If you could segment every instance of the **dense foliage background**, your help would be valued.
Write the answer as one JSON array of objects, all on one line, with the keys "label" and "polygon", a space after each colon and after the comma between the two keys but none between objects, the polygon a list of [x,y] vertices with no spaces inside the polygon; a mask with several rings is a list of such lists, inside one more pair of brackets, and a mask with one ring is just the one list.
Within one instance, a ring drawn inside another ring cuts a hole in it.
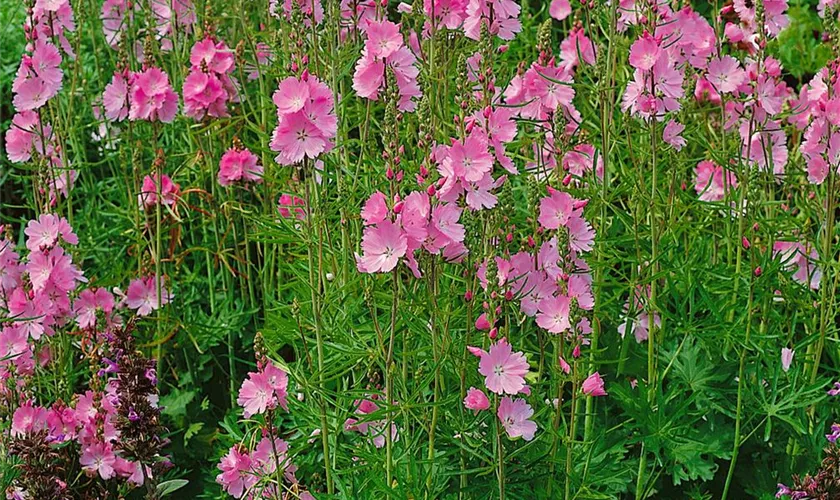
[{"label": "dense foliage background", "polygon": [[[143,0],[115,48],[105,41],[101,0],[71,0],[76,29],[65,32],[76,58],[63,57],[63,89],[42,108],[62,146],[66,164],[79,174],[72,189],[50,206],[40,191],[43,163],[0,160],[0,223],[19,249],[25,246],[24,227],[45,210],[66,217],[80,240],[69,252],[93,287],[125,289],[133,279],[161,273],[172,302],[137,320],[134,335],[139,349],[155,359],[170,467],[160,480],[189,480],[173,497],[225,498],[217,479],[219,460],[239,443],[252,448],[272,417],[302,486],[282,491],[291,499],[305,490],[319,498],[608,498],[721,498],[774,498],[778,483],[791,484],[793,475],[817,471],[839,410],[828,393],[840,370],[837,315],[836,164],[823,184],[810,183],[801,145],[804,131],[790,122],[800,90],[838,57],[837,20],[819,16],[816,0],[788,0],[789,25],[775,37],[760,37],[758,50],[726,42],[723,26],[732,19],[731,2],[659,2],[659,9],[693,7],[716,32],[716,50],[747,64],[771,56],[782,65],[778,82],[793,90],[778,113],[788,154],[774,174],[745,158],[738,130],[725,127],[723,105],[694,98],[695,79],[705,71],[687,66],[681,106],[662,121],[641,119],[620,106],[634,74],[629,50],[656,16],[617,32],[618,7],[607,2],[572,2],[573,12],[561,21],[550,18],[548,1],[519,0],[521,31],[510,41],[485,33],[473,40],[459,28],[424,31],[423,1],[414,2],[411,13],[394,1],[370,8],[400,25],[406,42],[420,48],[417,111],[398,112],[393,88],[374,101],[357,96],[353,75],[366,38],[343,13],[349,2],[322,0],[324,19],[316,21],[296,6],[271,16],[268,0],[193,0],[196,22],[154,37],[155,10]],[[602,179],[589,172],[570,183],[561,167],[540,170],[546,133],[539,120],[517,117],[518,133],[505,149],[520,173],[493,188],[499,205],[461,214],[468,256],[459,264],[421,250],[419,279],[403,262],[386,273],[359,273],[356,262],[366,225],[359,213],[374,191],[385,192],[392,210],[395,195],[425,190],[439,178],[430,148],[465,135],[464,118],[489,106],[471,92],[487,82],[472,80],[466,61],[478,51],[500,92],[535,61],[557,56],[573,29],[582,29],[597,46],[597,61],[577,65],[572,78],[551,84],[573,87],[580,129],[552,143],[557,160],[581,143],[593,145],[592,163],[604,162]],[[598,236],[586,258],[593,280],[592,332],[586,342],[546,332],[476,271],[480,263],[532,249],[544,240],[536,218],[548,185],[589,201],[583,212]],[[190,49],[208,35],[225,42],[235,56],[238,102],[228,103],[228,116],[197,119],[179,113],[172,123],[105,120],[98,105],[117,68],[142,69],[141,56],[165,71],[179,96],[190,70]],[[470,387],[485,388],[468,345],[488,349],[493,339],[475,320],[498,305],[491,332],[527,354],[535,439],[510,439],[497,429],[495,411],[468,411],[462,403]],[[338,123],[334,150],[292,165],[276,164],[270,142],[278,117],[272,96],[281,81],[306,69],[335,92]],[[27,44],[24,29],[30,2],[0,1],[0,131],[10,130],[14,110],[12,86]],[[256,348],[289,374],[288,408],[246,418],[237,399],[244,379],[255,369]],[[96,367],[70,348],[32,377],[43,381],[27,395],[43,406],[85,392]],[[264,169],[263,183],[222,186],[218,181],[220,158],[236,141],[256,155]],[[733,173],[740,187],[713,202],[698,196],[695,168],[706,159]],[[823,279],[816,289],[794,276],[789,254],[773,250],[779,241],[801,241],[821,254],[808,265],[819,267]],[[141,179],[157,170],[181,186],[177,203],[138,210]],[[363,400],[374,398],[380,407],[369,419],[397,428],[387,445],[345,426]],[[27,392],[2,400],[4,451],[9,452],[12,417]],[[643,310],[661,320],[650,343],[630,333]],[[685,126],[681,150],[662,142],[663,126],[673,118]],[[10,491],[20,472],[20,460],[4,453],[1,484]],[[598,371],[608,394],[601,398],[580,392],[584,379]],[[108,495],[144,493],[111,481]],[[796,351],[789,367],[783,367],[782,348]],[[74,470],[64,480],[79,485],[84,471]],[[79,335],[72,327],[48,340]],[[277,210],[291,194],[292,212]],[[735,94],[730,101],[749,102],[750,96]],[[558,356],[573,365],[565,374]],[[390,383],[392,406],[383,395]]]}]

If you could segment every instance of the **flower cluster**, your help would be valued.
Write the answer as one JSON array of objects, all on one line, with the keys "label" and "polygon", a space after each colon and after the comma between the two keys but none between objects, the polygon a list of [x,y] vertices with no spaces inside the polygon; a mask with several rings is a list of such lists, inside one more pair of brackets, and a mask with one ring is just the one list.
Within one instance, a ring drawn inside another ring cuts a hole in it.
[{"label": "flower cluster", "polygon": [[377,22],[370,20],[362,26],[366,38],[361,57],[357,62],[353,79],[353,88],[360,97],[377,100],[386,82],[386,71],[390,70],[393,74],[399,90],[399,110],[404,111],[413,111],[416,106],[416,100],[423,96],[417,81],[419,70],[416,65],[417,59],[411,49],[405,45],[399,25],[386,20]]},{"label": "flower cluster", "polygon": [[313,75],[305,71],[301,77],[289,77],[280,82],[278,89],[273,96],[273,101],[277,107],[278,125],[273,131],[270,148],[278,153],[274,160],[281,165],[295,165],[306,158],[313,160],[323,153],[331,151],[333,144],[332,140],[337,133],[337,117],[334,111],[334,100],[332,92],[327,85]]},{"label": "flower cluster", "polygon": [[232,52],[223,41],[218,41],[209,36],[194,45],[191,51],[190,58],[191,67],[183,85],[184,114],[197,120],[201,120],[205,115],[213,117],[221,117],[228,116],[227,103],[239,101],[236,81],[231,74],[235,68],[235,59]]}]

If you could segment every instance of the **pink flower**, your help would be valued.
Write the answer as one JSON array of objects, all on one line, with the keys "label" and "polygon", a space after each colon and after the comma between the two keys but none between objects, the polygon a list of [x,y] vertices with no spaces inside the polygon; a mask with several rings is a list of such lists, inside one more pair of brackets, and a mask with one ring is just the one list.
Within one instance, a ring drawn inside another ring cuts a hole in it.
[{"label": "pink flower", "polygon": [[218,183],[223,186],[228,186],[238,181],[253,182],[258,183],[262,181],[263,167],[259,164],[259,160],[257,156],[247,149],[242,149],[230,148],[222,157],[220,161],[218,176]]},{"label": "pink flower", "polygon": [[277,107],[278,113],[285,114],[290,114],[301,110],[308,103],[310,95],[309,92],[309,84],[294,77],[288,77],[279,83],[278,89],[274,95],[274,101]]},{"label": "pink flower", "polygon": [[795,352],[794,350],[787,348],[782,348],[781,353],[781,361],[782,367],[784,372],[788,372],[792,363]]},{"label": "pink flower", "polygon": [[103,480],[107,480],[111,478],[115,475],[115,466],[117,458],[112,448],[111,444],[100,441],[96,441],[84,448],[84,450],[79,460],[83,470],[90,476],[94,476],[98,474]]},{"label": "pink flower", "polygon": [[361,212],[361,217],[366,225],[377,224],[385,220],[388,214],[388,209],[386,196],[379,191],[375,191],[366,202]]},{"label": "pink flower", "polygon": [[155,275],[144,278],[139,278],[132,281],[127,289],[125,303],[131,309],[135,309],[138,316],[147,316],[153,311],[170,302],[173,296],[165,287],[162,279],[158,279]]},{"label": "pink flower", "polygon": [[490,405],[489,400],[483,391],[482,391],[471,386],[464,400],[464,406],[468,409],[472,410],[476,412],[488,409]]},{"label": "pink flower", "polygon": [[483,22],[488,23],[489,32],[504,40],[512,40],[522,28],[519,18],[521,7],[513,0],[469,0],[466,10],[466,16],[463,26],[465,35],[474,40],[480,39],[481,26]]},{"label": "pink flower", "polygon": [[509,397],[504,397],[501,401],[498,408],[497,415],[507,434],[510,439],[521,437],[527,441],[531,441],[534,437],[537,427],[536,423],[530,420],[534,412],[530,405],[522,398],[513,399]]},{"label": "pink flower", "polygon": [[815,248],[809,244],[805,245],[797,242],[778,241],[773,244],[773,256],[779,256],[785,269],[791,271],[795,271],[792,277],[797,282],[817,291],[820,287],[822,271],[817,265],[819,257]]},{"label": "pink flower", "polygon": [[466,15],[467,0],[423,0],[424,12],[427,17],[431,19],[433,14],[440,26],[444,26],[449,29],[456,29],[460,27]]},{"label": "pink flower", "polygon": [[[6,150],[9,160],[14,163],[18,163],[28,161],[32,155],[33,148],[43,152],[40,138],[42,131],[38,114],[33,111],[24,111],[14,115],[11,126],[6,132],[5,138],[6,142]],[[49,139],[51,132],[50,126],[46,125],[43,132]]]},{"label": "pink flower", "polygon": [[[115,72],[110,83],[106,87],[102,97],[102,101],[105,112],[105,117],[113,121],[121,121],[128,117],[129,111],[129,86],[128,79],[123,72]],[[133,78],[133,74],[128,76]]]},{"label": "pink flower", "polygon": [[178,96],[172,89],[170,85],[168,75],[159,68],[151,67],[142,72],[137,74],[130,91],[130,99],[131,103],[128,116],[130,120],[147,120],[152,121],[159,120],[165,123],[173,122],[178,110]]},{"label": "pink flower", "polygon": [[731,56],[727,55],[720,58],[720,57],[712,59],[708,65],[708,74],[706,78],[709,82],[719,94],[725,94],[734,92],[747,78],[745,71],[741,69],[739,61]]},{"label": "pink flower", "polygon": [[518,394],[525,386],[524,376],[528,373],[529,366],[524,354],[520,352],[513,353],[511,346],[504,338],[490,347],[489,352],[480,351],[479,373],[485,377],[485,385],[488,390],[497,394]]},{"label": "pink flower", "polygon": [[228,116],[227,105],[228,95],[221,81],[216,74],[192,70],[184,81],[183,87],[184,109],[184,114],[197,120],[201,120],[206,115],[217,117]]},{"label": "pink flower", "polygon": [[326,150],[327,143],[318,128],[301,113],[295,113],[286,117],[282,125],[278,124],[272,137],[271,148],[281,153],[276,157],[277,162],[283,165],[290,165],[298,163],[306,157],[314,159]]},{"label": "pink flower", "polygon": [[721,167],[708,160],[704,160],[699,163],[695,169],[695,191],[700,195],[699,200],[709,202],[722,201],[727,191],[731,191],[738,186],[737,180],[733,172],[726,171]]},{"label": "pink flower", "polygon": [[304,220],[306,214],[304,208],[305,202],[302,198],[288,194],[281,194],[278,200],[278,210],[281,216],[285,218],[289,218],[292,217],[292,212],[294,211],[296,219]]},{"label": "pink flower", "polygon": [[51,248],[57,243],[60,238],[67,243],[74,245],[78,244],[78,238],[65,218],[51,214],[41,214],[38,219],[29,221],[24,232],[28,237],[26,244],[27,248],[32,252]]},{"label": "pink flower", "polygon": [[[332,91],[322,82],[312,75],[307,75],[296,84],[287,79],[282,83],[283,87],[274,92],[273,101],[278,107],[278,124],[273,132],[270,148],[279,153],[274,160],[282,165],[293,165],[307,157],[313,160],[333,147],[332,139],[337,133],[337,118],[334,112],[334,102]],[[303,83],[308,85],[308,97],[304,100],[302,88]],[[299,107],[299,100],[306,101],[298,111],[292,112],[285,111]],[[296,93],[288,94],[293,86]]]},{"label": "pink flower", "polygon": [[543,300],[539,305],[539,311],[536,317],[536,324],[550,333],[563,333],[571,328],[570,317],[570,302],[569,297],[562,295],[555,297],[550,297]]},{"label": "pink flower", "polygon": [[250,456],[242,450],[240,446],[236,445],[229,449],[229,452],[219,461],[218,469],[222,472],[216,476],[216,482],[222,485],[225,491],[235,498],[241,498],[245,492],[251,489],[259,480],[259,476],[253,473],[252,468],[252,461]]},{"label": "pink flower", "polygon": [[568,375],[571,371],[571,367],[562,356],[558,358],[559,365],[561,369],[564,373]]},{"label": "pink flower", "polygon": [[630,50],[629,61],[632,67],[644,71],[650,71],[655,65],[660,58],[668,58],[667,54],[660,48],[659,43],[650,33],[646,32],[633,43]]},{"label": "pink flower", "polygon": [[380,22],[368,22],[364,28],[367,38],[365,46],[369,54],[377,58],[383,59],[392,55],[403,46],[403,38],[400,32],[400,26],[389,21],[385,20]]},{"label": "pink flower", "polygon": [[359,270],[366,273],[387,273],[394,269],[398,263],[400,258],[406,255],[407,247],[407,241],[406,237],[397,224],[387,220],[381,222],[375,226],[369,226],[365,228],[361,245],[363,256],[357,259]]},{"label": "pink flower", "polygon": [[158,191],[157,180],[160,179],[160,195],[163,205],[170,206],[174,205],[180,195],[180,186],[172,181],[167,174],[154,174],[154,177],[148,175],[144,177],[141,193],[138,196],[140,207],[148,209],[153,208],[158,202]]},{"label": "pink flower", "polygon": [[15,410],[12,419],[11,436],[22,437],[31,433],[37,432],[46,428],[46,418],[47,414],[45,409],[38,406],[34,406],[30,403],[26,403]]},{"label": "pink flower", "polygon": [[78,326],[83,329],[93,327],[96,322],[96,314],[99,309],[108,314],[113,310],[115,304],[113,295],[104,288],[99,288],[95,292],[89,289],[82,291],[79,296],[74,302],[74,312]]},{"label": "pink flower", "polygon": [[[247,379],[243,381],[238,395],[237,402],[244,410],[243,414],[245,418],[249,418],[254,415],[264,413],[269,409],[273,409],[280,403],[275,392],[275,387],[279,386],[281,380],[284,381],[282,388],[284,393],[288,379],[284,372],[280,371],[283,375],[278,376],[268,372],[249,372]],[[282,400],[285,405],[285,398]]]},{"label": "pink flower", "polygon": [[686,144],[685,139],[680,135],[685,128],[685,126],[672,119],[666,125],[663,131],[663,141],[673,147],[679,152]]},{"label": "pink flower", "polygon": [[[133,15],[129,9],[133,3],[129,0],[105,0],[102,5],[101,16],[103,30],[107,43],[114,49],[118,48],[122,30],[127,29],[128,25],[126,18],[126,14]],[[134,9],[138,5],[134,3]]]},{"label": "pink flower", "polygon": [[569,247],[578,252],[588,252],[592,250],[596,233],[589,223],[583,217],[575,216],[570,218],[566,225],[569,232]]},{"label": "pink flower", "polygon": [[548,229],[556,229],[567,224],[570,218],[574,215],[578,215],[581,211],[574,208],[574,204],[575,200],[567,193],[549,188],[549,196],[541,199],[540,204],[540,211],[538,221],[543,228]]},{"label": "pink flower", "polygon": [[71,257],[65,253],[63,247],[56,247],[44,252],[39,251],[31,252],[26,267],[34,291],[39,292],[53,286],[57,291],[67,293],[74,289],[77,283],[85,280],[81,271],[73,265]]},{"label": "pink flower", "polygon": [[549,7],[549,12],[550,16],[557,20],[561,21],[568,17],[571,14],[572,10],[569,0],[552,0]]},{"label": "pink flower", "polygon": [[465,139],[463,144],[455,141],[449,149],[449,157],[456,175],[470,182],[476,182],[482,179],[484,175],[492,170],[493,164],[493,158],[487,150],[487,144],[483,141],[476,137],[472,136]]},{"label": "pink flower", "polygon": [[604,389],[604,383],[599,373],[595,372],[585,379],[582,384],[581,389],[584,394],[591,396],[605,396],[608,394]]},{"label": "pink flower", "polygon": [[190,56],[190,63],[194,69],[202,70],[202,68],[210,72],[218,74],[223,74],[232,72],[235,67],[235,58],[232,50],[222,41],[216,41],[209,37],[207,37],[193,45]]},{"label": "pink flower", "polygon": [[62,85],[63,73],[59,66],[62,60],[58,49],[44,38],[36,41],[31,56],[24,55],[15,78],[12,84],[12,90],[15,94],[12,102],[17,112],[37,109],[43,106],[46,102],[57,94]]}]

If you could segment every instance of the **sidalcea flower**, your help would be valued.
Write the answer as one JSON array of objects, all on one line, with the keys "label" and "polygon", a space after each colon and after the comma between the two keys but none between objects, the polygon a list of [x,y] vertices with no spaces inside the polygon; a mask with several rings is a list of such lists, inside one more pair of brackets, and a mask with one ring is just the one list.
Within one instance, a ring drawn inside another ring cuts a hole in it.
[{"label": "sidalcea flower", "polygon": [[405,256],[408,246],[407,238],[398,225],[390,221],[385,220],[373,226],[368,226],[364,230],[361,246],[363,253],[362,257],[357,257],[357,265],[360,271],[366,273],[389,272],[395,268],[401,257]]},{"label": "sidalcea flower", "polygon": [[516,438],[521,437],[528,442],[533,439],[537,429],[536,423],[530,420],[534,412],[530,405],[522,398],[513,399],[509,397],[504,397],[501,401],[497,411],[497,415],[505,430],[509,438]]},{"label": "sidalcea flower", "polygon": [[538,307],[538,312],[536,318],[537,325],[551,333],[563,333],[571,328],[570,317],[570,301],[568,296],[561,295],[554,297],[549,297],[541,301]]},{"label": "sidalcea flower", "polygon": [[781,261],[785,269],[789,271],[794,271],[793,280],[814,290],[819,290],[822,276],[822,271],[817,265],[819,258],[817,251],[812,245],[786,241],[776,241],[773,246],[773,256],[780,256]]},{"label": "sidalcea flower", "polygon": [[781,353],[781,362],[782,368],[784,372],[788,372],[792,363],[795,351],[789,348],[782,348]]},{"label": "sidalcea flower", "polygon": [[48,100],[57,95],[62,86],[63,73],[59,66],[62,60],[61,56],[57,48],[45,38],[36,40],[31,55],[25,55],[22,59],[15,78],[12,84],[12,91],[15,95],[12,102],[17,112],[35,110],[45,105]]},{"label": "sidalcea flower", "polygon": [[466,17],[464,21],[463,28],[466,36],[474,40],[479,40],[481,31],[481,25],[486,22],[490,33],[497,36],[503,40],[512,40],[522,28],[519,18],[521,7],[515,0],[469,0],[466,10]]},{"label": "sidalcea flower", "polygon": [[[291,165],[299,163],[305,158],[314,159],[333,148],[332,140],[337,133],[337,118],[334,112],[334,101],[332,91],[322,82],[312,75],[305,74],[300,80],[290,76],[294,83],[287,78],[273,96],[273,100],[278,109],[278,125],[273,131],[270,148],[279,153],[274,160],[283,165]],[[297,111],[291,112],[286,110],[298,108],[298,100],[302,98],[299,90],[291,96],[286,93],[291,86],[298,90],[304,84],[308,86],[308,95],[303,104]]]},{"label": "sidalcea flower", "polygon": [[570,218],[580,214],[580,209],[575,209],[575,199],[565,192],[555,190],[549,187],[549,196],[541,199],[538,221],[543,228],[548,229],[556,229],[567,224]]},{"label": "sidalcea flower", "polygon": [[[149,209],[155,207],[158,202],[158,196],[159,194],[163,205],[172,206],[176,203],[180,195],[180,186],[172,181],[168,175],[164,174],[154,174],[154,176],[148,175],[144,177],[141,193],[137,196],[141,208]],[[160,179],[160,186],[158,187],[158,179]]]},{"label": "sidalcea flower", "polygon": [[686,127],[675,120],[670,120],[664,128],[662,138],[664,142],[670,145],[679,152],[687,143],[684,138],[680,135]]},{"label": "sidalcea flower", "polygon": [[130,120],[137,120],[160,121],[166,123],[172,122],[178,111],[178,96],[171,88],[168,75],[160,69],[155,67],[151,67],[136,75],[130,90],[130,107],[128,116]]},{"label": "sidalcea flower", "polygon": [[718,94],[725,94],[734,92],[747,78],[745,71],[741,67],[737,59],[727,55],[720,58],[716,58],[710,61],[708,65],[708,72],[706,79],[713,87]]},{"label": "sidalcea flower", "polygon": [[130,82],[134,79],[135,75],[133,73],[125,71],[118,71],[114,73],[111,81],[106,87],[102,96],[102,102],[104,109],[106,118],[113,121],[121,121],[128,117],[130,104],[129,99],[129,90],[131,86]]},{"label": "sidalcea flower", "polygon": [[606,396],[607,393],[604,389],[604,382],[598,372],[594,372],[585,379],[581,385],[581,389],[584,394],[591,396]]},{"label": "sidalcea flower", "polygon": [[552,0],[549,7],[549,13],[551,17],[557,20],[561,21],[568,17],[571,14],[572,10],[569,0]]},{"label": "sidalcea flower", "polygon": [[385,82],[386,66],[393,72],[399,95],[398,110],[403,111],[413,111],[416,107],[416,100],[423,95],[417,81],[419,70],[416,65],[417,59],[413,50],[404,45],[403,37],[399,30],[399,25],[386,20],[380,21],[371,20],[361,24],[365,32],[366,39],[361,58],[357,61],[353,78],[353,88],[360,97],[377,100]]},{"label": "sidalcea flower", "polygon": [[220,484],[226,492],[235,498],[240,498],[258,482],[260,478],[253,472],[251,456],[237,444],[229,449],[228,453],[219,461],[218,468],[221,472],[216,477],[216,482]]},{"label": "sidalcea flower", "polygon": [[722,167],[708,160],[703,160],[695,167],[695,189],[701,201],[712,202],[716,202],[723,201],[727,192],[730,192],[738,186],[737,178],[733,172],[726,170]]},{"label": "sidalcea flower", "polygon": [[104,480],[111,479],[115,474],[115,467],[117,459],[111,444],[100,441],[95,441],[85,447],[79,461],[84,471],[89,475],[93,476],[97,475]]},{"label": "sidalcea flower", "polygon": [[137,316],[147,316],[152,312],[169,303],[173,296],[165,287],[162,279],[153,275],[148,277],[135,279],[130,283],[125,296],[125,303],[128,308],[136,310]]},{"label": "sidalcea flower", "polygon": [[262,180],[263,168],[259,163],[258,157],[253,153],[247,149],[238,149],[235,147],[227,150],[220,160],[218,176],[219,185],[226,186],[239,182],[237,181],[260,183]]},{"label": "sidalcea flower", "polygon": [[228,116],[227,102],[238,102],[238,90],[236,81],[230,74],[235,70],[235,59],[233,53],[226,44],[211,37],[207,37],[193,45],[190,57],[191,69],[183,84],[184,113],[188,116],[201,121],[205,116],[216,117]]},{"label": "sidalcea flower", "polygon": [[524,354],[520,352],[513,352],[511,346],[504,338],[492,345],[488,352],[479,349],[477,353],[480,358],[478,372],[485,377],[485,386],[492,392],[498,394],[509,394],[514,395],[522,391],[525,386],[524,376],[529,372],[529,366]]},{"label": "sidalcea flower", "polygon": [[472,410],[476,412],[488,409],[490,405],[489,400],[484,392],[471,386],[464,400],[464,406],[468,409]]},{"label": "sidalcea flower", "polygon": [[27,236],[26,247],[33,252],[51,248],[57,244],[60,239],[66,243],[73,245],[78,244],[78,238],[65,218],[52,214],[41,214],[38,219],[29,221],[24,232]]},{"label": "sidalcea flower", "polygon": [[285,409],[287,408],[287,397],[288,375],[269,361],[261,371],[248,373],[248,378],[243,382],[238,395],[237,402],[244,410],[243,414],[247,419],[254,415],[264,413],[268,410],[275,408],[279,405]]}]

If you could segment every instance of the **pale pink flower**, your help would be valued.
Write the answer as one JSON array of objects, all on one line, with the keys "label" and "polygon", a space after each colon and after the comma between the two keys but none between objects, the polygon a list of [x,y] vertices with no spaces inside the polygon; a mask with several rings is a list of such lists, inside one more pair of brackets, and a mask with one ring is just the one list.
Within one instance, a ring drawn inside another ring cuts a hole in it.
[{"label": "pale pink flower", "polygon": [[395,268],[401,257],[405,256],[407,249],[407,238],[396,223],[385,220],[374,226],[365,227],[361,247],[364,255],[357,259],[359,270],[366,273],[389,272]]},{"label": "pale pink flower", "polygon": [[[43,150],[40,137],[42,130],[38,114],[33,111],[24,111],[14,115],[11,126],[6,132],[5,136],[6,146],[6,152],[9,160],[14,163],[18,163],[28,161],[32,156],[33,148],[42,154]],[[51,136],[51,128],[45,124],[43,132],[48,138]]]},{"label": "pale pink flower", "polygon": [[811,244],[804,245],[798,242],[778,241],[773,244],[773,256],[780,256],[781,261],[785,269],[789,271],[795,271],[792,277],[797,282],[814,290],[819,290],[822,276],[822,271],[817,265],[819,257],[815,248]]},{"label": "pale pink flower", "polygon": [[384,20],[379,22],[368,22],[364,27],[367,38],[365,43],[365,47],[372,56],[382,59],[389,57],[403,46],[403,39],[399,25],[389,21]]},{"label": "pale pink flower", "polygon": [[734,92],[747,78],[746,72],[740,66],[739,61],[731,56],[727,55],[726,56],[715,58],[710,61],[708,65],[708,73],[706,78],[709,82],[719,94],[725,94]]},{"label": "pale pink flower", "polygon": [[704,160],[699,163],[695,169],[695,190],[698,194],[701,201],[713,202],[722,201],[725,196],[727,191],[731,191],[738,186],[737,179],[733,172],[728,171],[724,171],[723,167],[719,166],[708,160]]},{"label": "pale pink flower", "polygon": [[519,398],[515,399],[508,397],[504,397],[501,401],[498,408],[497,415],[505,430],[509,438],[516,438],[521,437],[528,442],[533,439],[537,429],[537,424],[529,419],[533,416],[534,412],[530,405],[523,399]]},{"label": "pale pink flower", "polygon": [[629,62],[632,67],[644,71],[650,71],[655,65],[660,58],[667,58],[668,56],[660,46],[660,42],[647,32],[646,32],[633,43],[630,49]]},{"label": "pale pink flower", "polygon": [[604,382],[598,372],[594,372],[583,381],[581,389],[584,394],[592,396],[606,396],[607,392],[604,389]]},{"label": "pale pink flower", "polygon": [[477,137],[471,136],[465,139],[463,143],[458,142],[454,142],[449,149],[449,157],[456,175],[470,182],[476,182],[482,179],[484,175],[492,170],[493,164],[493,158],[490,154],[486,143]]},{"label": "pale pink flower", "polygon": [[781,353],[781,362],[782,368],[784,372],[788,372],[794,357],[795,351],[789,348],[782,348]]},{"label": "pale pink flower", "polygon": [[243,414],[245,418],[249,418],[254,415],[265,413],[266,410],[276,407],[278,401],[274,393],[274,389],[271,383],[268,375],[262,372],[250,372],[247,379],[243,381],[238,395],[237,402],[244,410]]},{"label": "pale pink flower", "polygon": [[277,107],[278,113],[285,114],[290,114],[301,110],[309,102],[310,94],[310,87],[308,82],[300,80],[294,77],[288,77],[279,83],[278,89],[273,96],[273,101]]},{"label": "pale pink flower", "polygon": [[567,193],[549,188],[549,196],[541,199],[540,204],[540,211],[538,221],[543,228],[548,229],[556,229],[567,224],[570,218],[580,214],[580,210],[574,208],[575,200]]},{"label": "pale pink flower", "polygon": [[12,85],[12,90],[15,94],[12,101],[16,111],[34,110],[39,108],[58,93],[62,86],[63,73],[59,66],[62,60],[58,49],[45,38],[36,41],[31,55],[24,55]]},{"label": "pale pink flower", "polygon": [[570,248],[578,252],[588,252],[592,250],[595,238],[595,231],[585,218],[578,216],[573,216],[568,221],[566,225],[568,229],[569,243]]},{"label": "pale pink flower", "polygon": [[386,196],[379,191],[375,191],[367,200],[361,212],[361,217],[366,225],[377,224],[385,220],[388,214],[388,209]]},{"label": "pale pink flower", "polygon": [[492,392],[499,394],[517,394],[524,388],[525,384],[524,376],[528,373],[529,366],[524,354],[520,352],[513,352],[511,346],[504,338],[490,347],[489,352],[480,351],[479,373],[485,377],[485,386]]},{"label": "pale pink flower", "polygon": [[[105,112],[105,117],[113,121],[121,121],[128,117],[129,111],[129,86],[128,79],[124,73],[119,71],[114,73],[111,81],[106,87],[102,97],[102,101]],[[128,76],[133,77],[133,75]]]},{"label": "pale pink flower", "polygon": [[240,149],[232,148],[227,150],[220,160],[218,176],[218,183],[223,186],[228,186],[238,181],[258,183],[262,181],[263,168],[259,163],[258,157],[253,153],[247,149]]},{"label": "pale pink flower", "polygon": [[540,302],[536,319],[537,325],[551,333],[559,334],[571,329],[570,316],[570,301],[568,296],[561,295],[554,297],[549,297]]},{"label": "pale pink flower", "polygon": [[85,447],[83,452],[79,459],[79,462],[86,473],[91,476],[99,475],[103,480],[107,480],[115,476],[115,466],[117,458],[112,448],[112,444],[99,441],[95,441]]},{"label": "pale pink flower", "polygon": [[670,145],[679,151],[687,144],[684,138],[680,135],[686,127],[673,119],[668,122],[664,128],[662,138],[664,142]]},{"label": "pale pink flower", "polygon": [[205,69],[210,72],[220,74],[231,73],[235,68],[235,59],[233,51],[222,41],[217,41],[212,38],[208,37],[193,44],[190,55],[190,63],[193,68],[198,70]]},{"label": "pale pink flower", "polygon": [[102,5],[101,16],[103,31],[107,42],[112,48],[117,49],[121,38],[122,31],[128,29],[128,19],[126,15],[133,16],[133,13],[128,9],[133,5],[134,10],[140,5],[130,0],[105,0]]},{"label": "pale pink flower", "polygon": [[35,406],[31,403],[26,403],[15,410],[12,418],[11,433],[12,437],[22,437],[28,434],[37,432],[46,428],[46,418],[47,414],[45,409],[39,406]]},{"label": "pale pink flower", "polygon": [[125,302],[128,307],[135,310],[138,316],[147,316],[153,311],[158,309],[162,306],[167,304],[172,300],[172,295],[165,287],[162,279],[159,279],[153,275],[143,278],[139,278],[132,281],[126,291],[126,297]]},{"label": "pale pink flower", "polygon": [[488,409],[490,406],[489,400],[482,390],[470,387],[464,400],[464,406],[468,409],[472,410],[476,412]]},{"label": "pale pink flower", "polygon": [[65,218],[51,214],[41,214],[38,219],[29,221],[24,232],[27,236],[26,246],[31,251],[35,251],[52,248],[60,239],[69,244],[75,245],[78,244],[78,238]]},{"label": "pale pink flower", "polygon": [[550,16],[557,20],[561,21],[568,17],[572,13],[572,9],[569,0],[552,0],[549,7],[549,12]]},{"label": "pale pink flower", "polygon": [[74,302],[74,312],[78,326],[83,329],[93,327],[96,322],[96,313],[100,310],[108,314],[113,310],[115,304],[113,295],[104,288],[98,288],[95,292],[89,289],[82,291]]},{"label": "pale pink flower", "polygon": [[284,115],[283,123],[279,123],[272,136],[271,149],[279,152],[276,158],[277,162],[283,165],[290,165],[295,164],[306,158],[315,159],[328,148],[328,142],[321,132],[302,112]]}]

